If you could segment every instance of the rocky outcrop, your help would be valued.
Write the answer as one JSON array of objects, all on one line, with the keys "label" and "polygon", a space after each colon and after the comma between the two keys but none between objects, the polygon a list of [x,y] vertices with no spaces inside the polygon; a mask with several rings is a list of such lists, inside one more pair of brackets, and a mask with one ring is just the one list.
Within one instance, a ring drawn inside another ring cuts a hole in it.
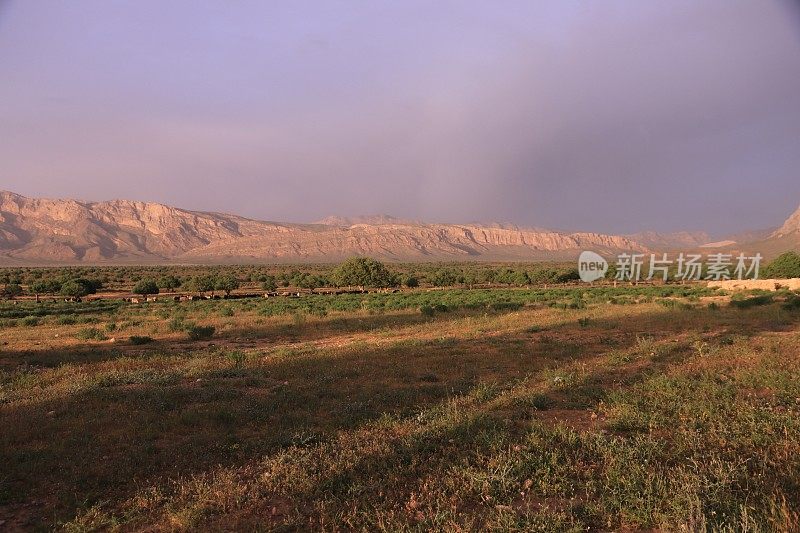
[{"label": "rocky outcrop", "polygon": [[645,246],[627,237],[590,233],[567,233],[494,224],[428,224],[398,219],[384,215],[350,219],[330,218],[315,224],[285,224],[252,220],[228,214],[189,211],[160,204],[121,200],[94,202],[27,198],[10,192],[0,192],[0,261],[20,263],[173,262],[263,261],[331,261],[354,255],[367,255],[387,260],[536,259],[576,255],[581,249],[590,248],[602,252],[625,250],[646,250]]}]

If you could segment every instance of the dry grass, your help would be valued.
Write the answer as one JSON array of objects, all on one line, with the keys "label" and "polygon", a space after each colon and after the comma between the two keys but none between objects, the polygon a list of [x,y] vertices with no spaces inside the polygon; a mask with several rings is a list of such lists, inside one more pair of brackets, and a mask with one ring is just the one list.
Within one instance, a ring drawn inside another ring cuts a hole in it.
[{"label": "dry grass", "polygon": [[[600,530],[783,531],[798,528],[800,472],[800,313],[775,302],[744,308],[728,307],[724,297],[678,299],[679,304],[659,304],[649,295],[619,291],[620,306],[587,293],[577,305],[549,306],[576,300],[572,293],[552,302],[536,297],[520,309],[505,305],[460,307],[451,293],[449,307],[428,317],[410,308],[265,315],[261,303],[248,301],[126,306],[87,315],[83,324],[45,314],[37,325],[0,328],[0,528],[90,530],[98,529],[363,530]],[[215,326],[210,340],[189,341],[186,324]],[[153,343],[132,344],[130,336],[153,337]],[[107,340],[80,333],[95,327]]]}]

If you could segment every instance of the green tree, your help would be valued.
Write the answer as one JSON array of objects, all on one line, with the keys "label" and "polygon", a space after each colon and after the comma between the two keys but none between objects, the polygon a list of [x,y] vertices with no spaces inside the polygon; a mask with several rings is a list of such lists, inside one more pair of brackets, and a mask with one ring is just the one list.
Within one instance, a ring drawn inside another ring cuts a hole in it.
[{"label": "green tree", "polygon": [[217,278],[214,285],[214,289],[218,290],[222,290],[226,295],[230,295],[231,291],[239,288],[240,284],[238,279],[234,276],[230,274],[226,274]]},{"label": "green tree", "polygon": [[365,257],[353,257],[338,266],[333,272],[332,276],[333,280],[337,286],[354,286],[364,288],[368,287],[379,288],[398,286],[397,276],[387,269],[384,264],[374,259]]},{"label": "green tree", "polygon": [[463,279],[462,273],[452,268],[439,268],[431,274],[430,280],[433,285],[439,287],[453,286]]},{"label": "green tree", "polygon": [[170,275],[166,275],[158,278],[157,284],[160,289],[169,290],[174,290],[181,286],[181,282],[176,276]]},{"label": "green tree", "polygon": [[159,289],[158,285],[155,281],[151,280],[142,280],[137,282],[133,288],[133,293],[138,294],[146,298],[148,295],[155,294],[159,294]]},{"label": "green tree", "polygon": [[208,292],[213,291],[216,285],[216,281],[214,277],[209,275],[203,276],[196,276],[191,279],[189,283],[190,288],[195,291],[199,292],[201,294]]},{"label": "green tree", "polygon": [[69,280],[61,285],[60,294],[66,297],[76,298],[80,298],[85,296],[89,294],[89,289],[85,285],[81,283],[76,280]]},{"label": "green tree", "polygon": [[31,284],[28,291],[35,294],[37,303],[39,299],[40,294],[53,294],[58,293],[61,289],[61,284],[58,280],[52,279],[39,279]]},{"label": "green tree", "polygon": [[580,279],[579,272],[577,268],[565,268],[558,271],[557,280],[558,282],[563,283],[571,281],[576,281]]},{"label": "green tree", "polygon": [[330,282],[326,277],[307,273],[301,273],[292,279],[292,284],[298,288],[313,289],[319,287],[330,286]]},{"label": "green tree", "polygon": [[275,277],[271,275],[264,275],[262,281],[262,289],[269,292],[277,290],[277,283]]},{"label": "green tree", "polygon": [[414,275],[412,274],[408,274],[410,275],[406,275],[403,279],[403,285],[404,285],[409,288],[415,288],[419,286],[419,282],[418,278]]},{"label": "green tree", "polygon": [[83,296],[90,294],[95,294],[99,290],[103,288],[103,285],[101,281],[97,279],[92,279],[86,278],[79,277],[67,279],[62,285],[63,290],[63,286],[70,282],[77,284],[83,287],[84,294],[81,295]]},{"label": "green tree", "polygon": [[780,255],[767,265],[763,272],[763,277],[770,278],[800,278],[800,254],[793,251],[789,251]]},{"label": "green tree", "polygon": [[7,283],[4,288],[1,292],[3,296],[12,299],[22,294],[23,290],[21,286],[17,283]]}]

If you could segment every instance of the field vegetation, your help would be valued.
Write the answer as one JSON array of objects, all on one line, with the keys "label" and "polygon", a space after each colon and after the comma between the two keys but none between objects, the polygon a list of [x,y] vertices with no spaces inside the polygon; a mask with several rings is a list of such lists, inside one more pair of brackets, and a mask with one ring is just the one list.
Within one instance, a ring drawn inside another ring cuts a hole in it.
[{"label": "field vegetation", "polygon": [[[784,531],[800,529],[800,296],[789,292],[729,294],[695,285],[571,287],[558,285],[534,288],[535,287],[418,289],[392,293],[305,295],[298,298],[260,298],[130,303],[117,298],[78,302],[21,300],[0,302],[0,529],[114,530],[474,530],[577,531],[596,530]],[[73,279],[98,279],[106,288],[174,275],[181,282],[210,274],[176,270],[70,270]],[[254,280],[233,268],[240,284],[262,284],[262,274],[282,283],[281,272],[255,269]],[[398,272],[430,287],[432,274],[448,266]]]}]

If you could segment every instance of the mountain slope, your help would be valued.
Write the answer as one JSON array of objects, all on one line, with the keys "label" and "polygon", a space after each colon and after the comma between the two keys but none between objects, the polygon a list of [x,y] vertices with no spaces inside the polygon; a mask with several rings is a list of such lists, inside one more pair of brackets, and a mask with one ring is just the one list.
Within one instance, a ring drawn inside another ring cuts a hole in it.
[{"label": "mountain slope", "polygon": [[685,231],[681,232],[665,233],[650,231],[645,231],[635,234],[627,235],[627,237],[649,248],[661,250],[676,249],[690,249],[699,247],[711,241],[710,236],[705,232],[698,231],[692,232]]},{"label": "mountain slope", "polygon": [[627,237],[590,233],[566,233],[492,225],[426,224],[384,217],[327,220],[328,224],[286,224],[257,221],[227,214],[189,211],[160,204],[120,200],[104,202],[84,202],[69,200],[34,199],[8,192],[0,192],[0,263],[174,262],[269,261],[334,261],[354,255],[367,255],[388,260],[445,260],[474,259],[509,260],[572,257],[585,248],[606,252],[625,250],[643,250],[647,248]]},{"label": "mountain slope", "polygon": [[770,238],[777,238],[789,236],[800,236],[800,206],[787,220],[786,220],[782,226],[773,232],[770,236]]}]

